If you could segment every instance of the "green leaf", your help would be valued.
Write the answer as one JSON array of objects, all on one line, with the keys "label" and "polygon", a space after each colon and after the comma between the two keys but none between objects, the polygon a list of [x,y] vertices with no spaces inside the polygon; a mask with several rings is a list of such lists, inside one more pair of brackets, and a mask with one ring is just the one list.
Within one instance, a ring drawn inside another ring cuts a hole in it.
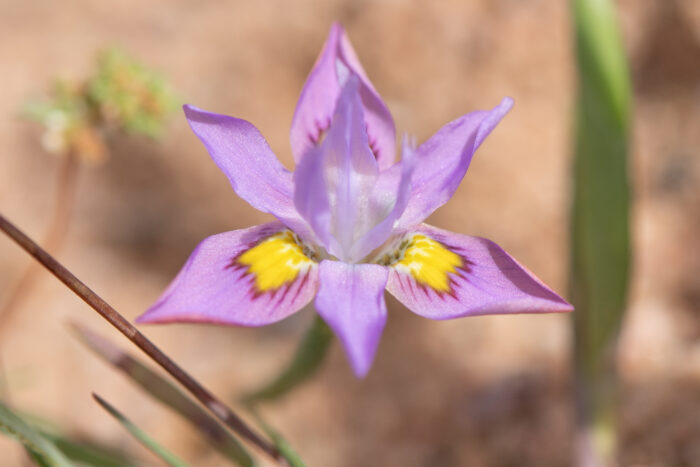
[{"label": "green leaf", "polygon": [[0,402],[0,431],[9,435],[17,439],[31,453],[32,457],[40,459],[36,461],[42,465],[53,467],[69,467],[73,465],[69,460],[51,441],[35,430],[17,414],[12,411],[9,407]]},{"label": "green leaf", "polygon": [[286,440],[264,420],[257,410],[252,406],[247,406],[248,410],[257,423],[273,442],[275,446],[285,460],[286,460],[290,467],[307,467],[301,459],[298,454],[294,451]]},{"label": "green leaf", "polygon": [[98,467],[135,467],[139,464],[121,452],[109,447],[99,445],[89,442],[73,440],[57,434],[42,432],[42,435],[53,442],[55,446],[67,456],[70,460],[82,465]]},{"label": "green leaf", "polygon": [[313,376],[320,367],[326,355],[333,337],[332,333],[323,319],[316,315],[312,325],[307,331],[299,345],[289,365],[284,369],[280,375],[258,390],[244,396],[243,402],[250,405],[263,401],[268,401],[276,399],[284,395]]},{"label": "green leaf", "polygon": [[43,456],[29,448],[25,446],[25,450],[28,456],[35,462],[38,467],[51,467],[51,464],[47,462],[45,458]]},{"label": "green leaf", "polygon": [[99,467],[135,467],[141,464],[126,455],[122,450],[109,446],[101,445],[92,441],[81,438],[71,438],[64,434],[59,426],[43,417],[25,411],[14,411],[19,416],[37,432],[50,441],[72,461],[81,465]]},{"label": "green leaf", "polygon": [[253,459],[228,430],[221,426],[218,422],[196,403],[185,395],[165,378],[149,368],[105,339],[81,326],[74,324],[72,327],[81,341],[98,355],[125,374],[132,381],[153,397],[188,420],[201,434],[207,438],[213,447],[228,459],[244,467],[251,467],[255,465]]},{"label": "green leaf", "polygon": [[607,440],[597,446],[600,455],[611,450],[612,416],[616,379],[612,353],[626,306],[631,254],[629,213],[630,207],[630,184],[627,165],[632,97],[628,67],[615,14],[614,3],[609,0],[572,0],[576,38],[578,74],[578,92],[576,101],[574,179],[571,239],[571,290],[574,307],[574,343],[575,367],[581,420],[584,424],[591,423],[601,436],[592,436]]},{"label": "green leaf", "polygon": [[157,456],[171,467],[187,467],[187,464],[162,446],[153,439],[146,433],[135,425],[112,406],[99,396],[93,393],[93,398],[128,431],[133,436],[145,447]]},{"label": "green leaf", "polygon": [[579,90],[577,102],[574,173],[574,191],[572,225],[572,296],[576,310],[574,314],[576,322],[575,332],[581,356],[581,369],[591,376],[601,370],[606,349],[617,335],[625,307],[629,276],[630,250],[630,232],[629,221],[630,189],[627,171],[630,104],[630,85],[626,62],[615,17],[613,4],[608,0],[574,0],[579,78]]}]

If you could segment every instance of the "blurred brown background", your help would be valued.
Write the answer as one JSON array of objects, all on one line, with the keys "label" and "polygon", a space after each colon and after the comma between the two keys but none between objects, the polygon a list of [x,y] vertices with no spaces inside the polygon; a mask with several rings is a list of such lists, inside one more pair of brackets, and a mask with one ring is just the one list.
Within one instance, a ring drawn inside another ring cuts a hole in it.
[{"label": "blurred brown background", "polygon": [[[58,161],[40,148],[38,126],[20,119],[17,113],[26,99],[44,94],[55,75],[79,79],[89,72],[97,49],[116,43],[147,64],[165,73],[186,102],[253,121],[288,168],[292,166],[287,134],[297,96],[334,19],[344,24],[366,70],[394,114],[398,129],[423,141],[443,124],[471,110],[494,106],[505,94],[514,97],[517,106],[480,149],[456,197],[429,220],[444,229],[492,238],[559,292],[566,292],[570,138],[574,77],[568,2],[547,0],[393,1],[264,2],[168,1],[0,1],[0,211],[32,235],[39,238],[49,216]],[[569,333],[567,316],[484,317],[437,323],[413,315],[389,298],[390,316],[374,367],[366,381],[355,380],[337,344],[318,378],[265,412],[311,466],[571,466],[572,409],[569,393]],[[620,0],[620,14],[634,78],[636,101],[631,172],[634,177],[634,274],[631,298],[618,358],[625,383],[622,400],[622,458],[625,466],[700,466],[700,210],[700,4],[695,0]],[[133,319],[154,301],[201,238],[269,220],[237,197],[178,113],[160,144],[129,136],[112,141],[113,155],[102,167],[82,169],[77,206],[61,261],[126,316]],[[13,404],[51,419],[72,433],[123,446],[150,463],[157,463],[90,399],[91,390],[103,395],[141,426],[194,465],[219,465],[221,459],[189,428],[84,349],[66,330],[68,320],[80,320],[126,348],[129,344],[55,280],[45,275],[6,330],[0,358]],[[307,313],[266,329],[240,329],[187,325],[142,328],[155,342],[220,396],[230,399],[268,379],[288,358],[311,315]],[[10,240],[0,239],[0,304],[29,260]],[[20,466],[24,456],[16,445],[0,437],[0,466]]]}]

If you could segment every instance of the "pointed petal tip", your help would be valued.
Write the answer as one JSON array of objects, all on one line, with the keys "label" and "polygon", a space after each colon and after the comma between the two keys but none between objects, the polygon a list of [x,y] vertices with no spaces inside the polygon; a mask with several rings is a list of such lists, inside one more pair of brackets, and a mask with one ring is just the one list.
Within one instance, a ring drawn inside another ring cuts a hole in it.
[{"label": "pointed petal tip", "polygon": [[167,316],[163,317],[158,315],[157,311],[162,300],[162,299],[154,305],[150,307],[144,312],[138,316],[134,319],[134,323],[139,324],[165,324],[169,323],[178,322],[177,317],[168,318]]},{"label": "pointed petal tip", "polygon": [[371,264],[350,264],[327,260],[320,263],[319,272],[320,285],[315,302],[316,310],[333,331],[342,345],[352,370],[359,379],[365,377],[372,366],[386,321],[387,315],[384,293],[388,276],[388,270],[382,266]]},{"label": "pointed petal tip", "polygon": [[355,376],[359,379],[364,379],[368,374],[372,366],[375,359],[379,342],[379,337],[374,344],[369,346],[371,348],[363,348],[354,346],[349,342],[341,338],[341,343],[345,352],[349,364]]},{"label": "pointed petal tip", "polygon": [[134,323],[139,324],[148,324],[149,322],[149,320],[147,316],[148,312],[147,310],[146,312],[145,312],[134,319]]},{"label": "pointed petal tip", "polygon": [[[392,268],[387,290],[413,312],[430,319],[440,320],[481,315],[530,313],[535,314],[572,312],[574,307],[556,293],[494,242],[483,238],[457,234],[423,224],[414,231],[424,236],[419,238],[420,243],[411,243],[404,254],[415,258],[413,248],[422,254],[419,258],[428,258],[431,254],[437,259],[432,263],[426,261],[416,273]],[[461,263],[459,272],[455,272],[438,265]],[[437,291],[442,290],[447,282],[450,296],[441,295]]]},{"label": "pointed petal tip", "polygon": [[329,33],[329,37],[333,35],[340,35],[344,34],[345,29],[343,25],[338,21],[337,20],[332,22]]},{"label": "pointed petal tip", "polygon": [[[313,299],[317,285],[317,270],[315,264],[301,253],[290,258],[288,235],[281,235],[287,231],[281,223],[274,222],[250,228],[214,235],[202,241],[193,252],[179,273],[157,301],[134,321],[138,323],[196,323],[256,327],[274,323],[295,313]],[[268,267],[276,272],[285,270],[286,274],[281,282],[274,282],[278,276],[273,275],[273,283],[269,283],[269,277],[263,278],[262,268]],[[258,264],[262,252],[267,263]],[[300,268],[287,266],[287,259]],[[248,253],[245,263],[241,258]]]},{"label": "pointed petal tip", "polygon": [[527,313],[542,314],[547,314],[554,313],[558,314],[563,313],[569,313],[575,311],[574,307],[555,292],[548,288],[545,284],[540,282],[543,287],[547,288],[551,295],[550,297],[544,298],[540,298],[538,308],[537,308]]},{"label": "pointed petal tip", "polygon": [[[194,105],[190,104],[184,104],[182,107],[184,113],[189,122],[191,120],[196,120],[200,117],[210,113]],[[220,117],[229,118],[234,118],[227,116],[223,115]]]},{"label": "pointed petal tip", "polygon": [[504,97],[499,105],[499,107],[501,107],[507,111],[510,111],[514,105],[514,99],[508,96]]},{"label": "pointed petal tip", "polygon": [[257,210],[272,214],[290,228],[303,236],[307,236],[309,230],[294,208],[292,173],[284,167],[272,151],[264,137],[256,127],[248,121],[230,116],[203,110],[187,103],[183,108],[188,124],[195,135],[201,140],[213,161],[228,178],[235,192]]},{"label": "pointed petal tip", "polygon": [[349,362],[352,368],[353,372],[357,379],[362,379],[366,378],[372,366],[372,361],[364,363],[352,361]]},{"label": "pointed petal tip", "polygon": [[562,313],[566,313],[573,312],[575,311],[575,307],[570,303],[560,297],[562,304],[561,302],[559,306],[557,312]]},{"label": "pointed petal tip", "polygon": [[[200,139],[202,138],[193,125],[194,124],[220,124],[220,121],[230,120],[231,121],[238,121],[239,119],[226,115],[213,113],[193,105],[189,104],[184,104],[182,107],[184,113],[190,127]],[[208,144],[203,140],[204,144]]]},{"label": "pointed petal tip", "polygon": [[[480,126],[486,130],[486,133],[482,136],[481,140],[482,142],[484,137],[494,129],[497,124],[511,111],[514,105],[514,101],[511,97],[507,96],[502,99],[500,103],[490,110]],[[480,142],[476,146],[477,148],[480,144]]]},{"label": "pointed petal tip", "polygon": [[331,24],[327,39],[302,89],[293,117],[290,138],[294,158],[298,163],[309,147],[318,145],[320,134],[325,131],[330,122],[334,112],[336,102],[344,84],[343,73],[339,76],[338,69],[344,69],[357,75],[360,81],[362,103],[364,107],[365,118],[377,158],[383,168],[389,167],[395,160],[395,125],[388,109],[362,67],[343,26],[338,21]]}]

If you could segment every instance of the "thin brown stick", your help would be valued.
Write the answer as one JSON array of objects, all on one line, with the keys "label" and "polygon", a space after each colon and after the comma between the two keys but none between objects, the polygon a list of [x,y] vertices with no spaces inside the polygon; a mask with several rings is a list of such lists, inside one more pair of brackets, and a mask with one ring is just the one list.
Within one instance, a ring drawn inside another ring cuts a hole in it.
[{"label": "thin brown stick", "polygon": [[[52,216],[45,233],[42,244],[45,250],[55,255],[64,243],[74,202],[79,164],[78,156],[72,152],[63,156],[57,179],[56,191]],[[13,316],[21,309],[22,300],[28,296],[29,292],[36,283],[41,267],[37,262],[31,262],[26,269],[10,293],[3,306],[0,310],[0,337]]]},{"label": "thin brown stick", "polygon": [[279,452],[271,443],[257,434],[237,415],[168,357],[111,306],[38,245],[0,214],[0,229],[53,274],[70,289],[159,365],[170,374],[228,427],[242,438],[247,440],[259,448],[273,459],[283,465],[286,465]]}]

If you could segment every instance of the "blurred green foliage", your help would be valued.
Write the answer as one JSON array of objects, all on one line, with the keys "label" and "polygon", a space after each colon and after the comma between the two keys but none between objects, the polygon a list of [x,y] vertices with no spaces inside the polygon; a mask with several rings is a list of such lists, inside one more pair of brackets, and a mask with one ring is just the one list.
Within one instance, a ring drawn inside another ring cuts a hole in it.
[{"label": "blurred green foliage", "polygon": [[270,401],[280,398],[310,378],[317,372],[324,360],[333,339],[333,333],[325,322],[319,315],[315,315],[314,320],[302,339],[294,355],[288,365],[283,369],[279,375],[261,388],[245,396],[242,401],[250,406],[264,401]]},{"label": "blurred green foliage", "polygon": [[71,439],[67,436],[41,431],[42,435],[53,442],[56,447],[72,461],[80,465],[100,467],[136,467],[140,464],[131,459],[121,452],[111,447],[99,445],[89,441],[80,441]]},{"label": "blurred green foliage", "polygon": [[578,76],[578,91],[576,99],[574,181],[571,239],[571,278],[572,300],[576,310],[574,314],[574,348],[580,420],[584,424],[592,424],[601,449],[609,450],[614,443],[614,399],[616,380],[613,350],[625,310],[630,270],[630,184],[627,171],[631,117],[631,87],[626,58],[615,13],[615,4],[610,0],[573,0]]},{"label": "blurred green foliage", "polygon": [[287,441],[283,438],[281,434],[265,421],[257,410],[252,406],[248,406],[248,410],[258,425],[272,441],[273,443],[280,453],[282,457],[290,467],[306,467],[306,465],[300,457]]},{"label": "blurred green foliage", "polygon": [[51,440],[47,438],[35,429],[20,416],[14,412],[6,405],[0,402],[0,432],[4,433],[15,438],[26,448],[30,455],[38,464],[54,467],[70,467],[72,464],[65,454],[58,449]]},{"label": "blurred green foliage", "polygon": [[178,107],[178,100],[165,79],[132,58],[120,49],[112,48],[98,54],[96,74],[87,84],[87,95],[99,110],[104,120],[113,123],[127,131],[154,137],[160,135],[166,117]]},{"label": "blurred green foliage", "polygon": [[[140,464],[118,449],[78,437],[70,437],[63,433],[59,427],[45,419],[29,413],[16,411],[0,403],[0,410],[10,411],[25,427],[33,432],[33,436],[43,438],[44,442],[51,443],[68,459],[75,464],[92,467],[134,467]],[[23,442],[23,438],[14,435],[15,430],[2,427],[4,422],[0,421],[0,432],[14,437],[24,445],[31,458],[39,465],[52,465],[50,460],[46,460],[46,456],[41,449],[35,447],[36,443],[27,444]],[[7,415],[0,415],[0,419],[5,420]]]},{"label": "blurred green foliage", "polygon": [[[24,109],[23,115],[44,125],[43,145],[50,153],[76,156],[85,162],[101,162],[108,156],[106,136],[116,131],[156,137],[161,134],[168,115],[179,106],[179,101],[165,79],[116,48],[112,48],[98,54],[95,74],[81,83],[56,80],[48,98],[29,102]],[[166,379],[109,342],[79,326],[74,326],[81,340],[94,351],[153,397],[192,423],[225,458],[241,466],[252,467],[257,464],[231,432],[217,421],[205,410]],[[28,422],[0,404],[0,431],[12,435],[23,444],[32,460],[39,465],[57,466],[72,465],[71,461],[88,466],[131,466],[137,463],[116,450],[58,434],[58,429],[39,428],[35,416]],[[262,400],[279,397],[313,374],[323,360],[332,336],[324,322],[317,320],[306,336],[290,367],[258,395]],[[93,395],[97,402],[106,410],[143,445],[171,466],[182,467],[187,465],[152,438],[99,396]],[[305,465],[285,440],[258,416],[254,415],[289,466],[296,467]]]},{"label": "blurred green foliage", "polygon": [[171,467],[187,467],[187,464],[157,442],[145,432],[138,427],[112,406],[103,399],[97,395],[93,394],[94,398],[102,408],[103,408],[111,415],[135,438],[145,447],[151,452],[160,458],[164,462]]},{"label": "blurred green foliage", "polygon": [[146,67],[119,49],[111,48],[98,53],[96,63],[96,69],[93,75],[83,82],[55,81],[48,98],[30,101],[24,108],[24,116],[42,124],[46,130],[41,140],[44,148],[51,153],[62,154],[72,151],[88,162],[102,162],[108,154],[105,138],[106,133],[118,131],[143,135],[154,138],[161,135],[168,117],[179,105],[179,100],[165,78]]},{"label": "blurred green foliage", "polygon": [[85,345],[115,368],[123,373],[134,383],[147,393],[164,405],[180,415],[197,429],[208,440],[212,447],[221,453],[225,458],[242,467],[253,467],[255,463],[249,454],[230,432],[223,427],[199,405],[183,393],[165,378],[105,339],[83,327],[78,325],[72,325],[78,337]]}]

